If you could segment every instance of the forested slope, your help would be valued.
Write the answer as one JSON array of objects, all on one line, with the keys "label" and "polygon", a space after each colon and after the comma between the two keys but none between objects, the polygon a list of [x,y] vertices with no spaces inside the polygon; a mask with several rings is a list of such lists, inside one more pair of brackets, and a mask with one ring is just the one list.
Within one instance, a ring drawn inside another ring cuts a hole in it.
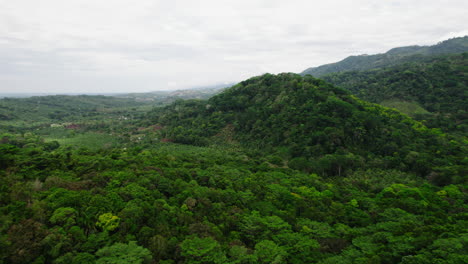
[{"label": "forested slope", "polygon": [[424,62],[412,62],[392,67],[363,71],[351,71],[324,75],[321,78],[337,86],[345,89],[364,100],[394,107],[420,120],[427,120],[426,124],[432,127],[438,127],[448,131],[468,132],[467,122],[468,100],[468,53],[454,55],[432,57]]},{"label": "forested slope", "polygon": [[438,130],[432,130],[406,116],[396,111],[360,100],[346,91],[309,76],[304,77],[294,74],[283,74],[275,75],[267,74],[249,79],[206,101],[181,101],[165,108],[155,109],[152,115],[153,121],[167,127],[163,132],[165,137],[175,142],[199,145],[207,145],[216,140],[223,139],[227,142],[235,142],[247,148],[259,150],[265,153],[274,153],[290,161],[293,167],[326,175],[340,175],[353,168],[382,167],[414,172],[425,177],[431,175],[439,181],[447,182],[462,176],[464,172],[460,157],[463,156],[463,145],[451,140]]}]

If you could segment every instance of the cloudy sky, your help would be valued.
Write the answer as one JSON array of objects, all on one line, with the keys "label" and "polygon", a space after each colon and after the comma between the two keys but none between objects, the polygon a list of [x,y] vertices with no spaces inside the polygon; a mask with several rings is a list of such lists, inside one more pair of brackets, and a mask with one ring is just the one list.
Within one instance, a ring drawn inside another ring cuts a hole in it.
[{"label": "cloudy sky", "polygon": [[183,88],[239,81],[261,73],[299,72],[309,67],[337,61],[349,55],[381,53],[393,47],[416,44],[429,45],[451,37],[468,35],[468,0],[328,0],[324,1],[296,0],[129,0],[0,0],[0,93],[32,92],[37,93],[91,93],[140,92]]}]

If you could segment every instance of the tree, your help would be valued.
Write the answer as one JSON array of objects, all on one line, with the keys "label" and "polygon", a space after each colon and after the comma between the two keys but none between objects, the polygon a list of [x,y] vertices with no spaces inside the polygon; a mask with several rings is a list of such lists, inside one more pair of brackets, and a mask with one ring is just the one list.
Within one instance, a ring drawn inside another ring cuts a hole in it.
[{"label": "tree", "polygon": [[285,260],[285,256],[287,255],[284,249],[272,241],[268,240],[263,240],[261,241],[255,245],[255,255],[257,256],[259,263],[268,263],[275,264],[286,263]]},{"label": "tree", "polygon": [[66,207],[62,207],[55,210],[51,218],[50,217],[50,222],[54,224],[63,225],[69,227],[75,224],[75,223],[77,212],[74,208]]},{"label": "tree", "polygon": [[120,218],[116,216],[111,213],[106,213],[99,216],[98,221],[96,224],[96,225],[106,231],[112,231],[116,229],[119,226],[120,222]]},{"label": "tree", "polygon": [[218,242],[210,237],[204,238],[195,237],[191,238],[188,238],[183,241],[180,246],[182,251],[181,254],[185,259],[187,264],[210,263],[225,263],[226,257],[223,251],[222,251]]},{"label": "tree", "polygon": [[9,248],[10,258],[10,263],[32,263],[35,259],[43,254],[43,247],[42,240],[47,236],[48,232],[43,224],[30,219],[22,221],[22,222],[12,226],[8,232],[8,239],[11,244]]},{"label": "tree", "polygon": [[95,255],[98,257],[96,264],[139,264],[150,263],[151,259],[151,252],[147,249],[143,247],[137,245],[136,241],[132,241],[127,244],[120,243],[116,243],[111,246],[104,247],[97,251]]},{"label": "tree", "polygon": [[237,245],[235,245],[230,248],[228,255],[229,255],[228,263],[231,264],[242,264],[253,263],[257,263],[257,260],[256,255],[252,254],[249,251],[246,247]]}]

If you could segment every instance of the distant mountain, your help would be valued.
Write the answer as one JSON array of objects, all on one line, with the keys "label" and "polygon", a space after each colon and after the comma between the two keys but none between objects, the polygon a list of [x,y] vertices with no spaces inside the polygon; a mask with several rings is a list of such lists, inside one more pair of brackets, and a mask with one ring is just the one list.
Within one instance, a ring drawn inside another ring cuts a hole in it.
[{"label": "distant mountain", "polygon": [[3,98],[26,98],[36,96],[47,96],[50,94],[34,93],[0,93],[0,99]]},{"label": "distant mountain", "polygon": [[1,93],[0,91],[0,99],[5,98],[27,98],[36,97],[57,96],[104,96],[109,97],[121,95],[118,93],[46,93],[48,92],[40,93],[30,93],[26,92],[22,93]]},{"label": "distant mountain", "polygon": [[229,84],[220,84],[208,86],[196,87],[190,89],[186,89],[171,91],[157,91],[145,93],[136,93],[124,94],[118,95],[118,97],[129,98],[133,98],[138,101],[154,102],[156,104],[163,105],[171,103],[176,100],[181,99],[207,99],[225,89],[225,88],[233,86],[236,83],[231,83]]},{"label": "distant mountain", "polygon": [[350,56],[341,61],[316,67],[308,68],[300,74],[304,75],[309,74],[318,77],[331,73],[342,72],[346,71],[367,70],[386,67],[393,66],[407,62],[416,61],[425,61],[427,56],[445,54],[468,52],[468,36],[455,38],[444,41],[432,46],[411,46],[394,48],[383,54],[369,55]]}]

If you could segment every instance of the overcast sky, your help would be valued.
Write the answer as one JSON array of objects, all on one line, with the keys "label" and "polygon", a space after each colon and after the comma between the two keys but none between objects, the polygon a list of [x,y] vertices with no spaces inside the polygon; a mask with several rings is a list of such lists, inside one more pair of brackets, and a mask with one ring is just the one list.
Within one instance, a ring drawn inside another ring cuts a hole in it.
[{"label": "overcast sky", "polygon": [[262,73],[299,72],[309,67],[337,61],[351,55],[380,53],[397,46],[434,44],[450,37],[468,35],[468,0],[328,0],[324,1],[298,0],[183,0],[0,0],[0,93],[32,92],[37,93],[91,93],[140,92],[183,88],[240,81]]}]

